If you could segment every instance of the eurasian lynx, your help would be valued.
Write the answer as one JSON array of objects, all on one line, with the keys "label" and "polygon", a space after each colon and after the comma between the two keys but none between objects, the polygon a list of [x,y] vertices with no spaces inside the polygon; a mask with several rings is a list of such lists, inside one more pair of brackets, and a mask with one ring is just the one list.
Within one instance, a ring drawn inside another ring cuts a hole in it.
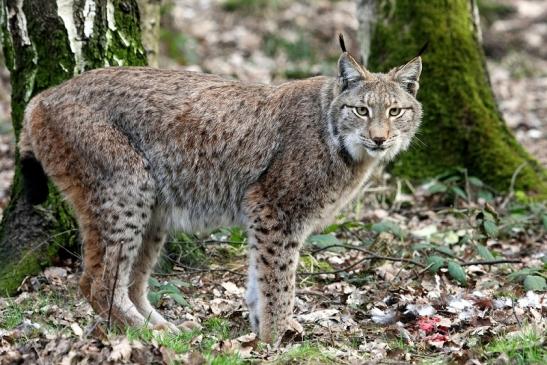
[{"label": "eurasian lynx", "polygon": [[[46,173],[73,205],[80,225],[84,248],[84,270],[80,282],[81,290],[98,314],[105,316],[111,307],[112,318],[121,324],[177,327],[167,322],[146,300],[147,282],[169,229],[199,231],[223,225],[241,225],[247,229],[249,258],[247,301],[252,328],[262,340],[270,342],[282,335],[291,321],[295,291],[295,276],[301,244],[309,234],[329,221],[357,192],[379,161],[391,159],[408,147],[420,123],[421,107],[416,97],[421,66],[420,56],[386,74],[368,72],[346,51],[341,38],[342,52],[338,63],[339,78],[316,77],[275,86],[243,83],[207,74],[147,68],[110,68],[90,71],[36,96],[28,105],[19,147],[29,202],[38,204],[47,198]],[[113,304],[109,299],[117,275]]]}]

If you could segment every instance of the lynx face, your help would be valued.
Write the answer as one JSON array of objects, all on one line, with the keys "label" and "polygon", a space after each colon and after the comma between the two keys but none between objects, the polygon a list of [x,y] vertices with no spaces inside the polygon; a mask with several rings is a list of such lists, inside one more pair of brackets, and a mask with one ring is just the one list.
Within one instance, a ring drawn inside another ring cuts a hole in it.
[{"label": "lynx face", "polygon": [[420,103],[415,98],[418,88],[418,80],[421,70],[421,58],[417,57],[401,67],[396,68],[385,74],[377,73],[373,74],[357,63],[348,53],[344,52],[339,61],[339,92],[332,102],[330,112],[332,133],[336,136],[341,147],[346,149],[350,156],[356,161],[360,161],[367,155],[385,160],[391,160],[401,151],[407,149],[419,126],[422,112]]}]

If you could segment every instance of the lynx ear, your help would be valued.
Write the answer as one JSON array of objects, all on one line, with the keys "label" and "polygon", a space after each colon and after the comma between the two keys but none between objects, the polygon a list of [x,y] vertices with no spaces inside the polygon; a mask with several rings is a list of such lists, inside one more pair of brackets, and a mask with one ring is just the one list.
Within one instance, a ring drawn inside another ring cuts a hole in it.
[{"label": "lynx ear", "polygon": [[338,61],[339,78],[341,83],[341,90],[344,90],[348,87],[349,83],[360,80],[364,80],[370,76],[369,72],[362,67],[347,51],[344,40],[343,35],[339,33],[339,38],[340,46],[343,52]]},{"label": "lynx ear", "polygon": [[338,63],[339,76],[345,84],[352,82],[364,79],[364,75],[361,68],[358,64],[349,53],[345,52],[340,56]]},{"label": "lynx ear", "polygon": [[422,63],[421,58],[422,57],[418,56],[413,59],[404,65],[396,68],[392,69],[388,74],[392,79],[400,84],[402,88],[414,96],[416,96],[417,92],[419,88],[419,78],[421,73],[422,67]]}]

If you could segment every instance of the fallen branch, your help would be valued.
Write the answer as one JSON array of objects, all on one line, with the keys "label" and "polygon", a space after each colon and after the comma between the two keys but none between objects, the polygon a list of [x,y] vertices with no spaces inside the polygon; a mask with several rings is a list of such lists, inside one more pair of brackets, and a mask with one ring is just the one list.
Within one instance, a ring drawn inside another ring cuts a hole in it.
[{"label": "fallen branch", "polygon": [[324,275],[341,273],[342,272],[346,272],[350,270],[354,267],[358,265],[367,260],[369,260],[373,258],[374,257],[368,256],[366,257],[361,259],[349,266],[338,270],[329,271],[315,272],[297,272],[297,276],[311,276]]},{"label": "fallen branch", "polygon": [[522,260],[516,259],[501,259],[497,260],[482,260],[470,262],[464,262],[459,265],[463,266],[482,265],[492,265],[508,263],[522,263]]},{"label": "fallen branch", "polygon": [[[408,263],[422,268],[418,276],[429,269],[433,264],[425,265],[416,261],[409,259],[378,255],[371,251],[360,247],[341,244],[332,244],[313,251],[312,254],[327,250],[331,248],[343,248],[349,250],[354,250],[368,254],[368,256],[345,268],[329,272],[305,273],[299,273],[299,275],[311,275],[330,274],[334,274],[346,271],[367,260],[382,260]],[[485,265],[492,265],[508,263],[522,263],[522,261],[518,259],[500,259],[498,260],[483,260],[468,262],[461,262],[460,266]]]},{"label": "fallen branch", "polygon": [[348,245],[338,244],[332,244],[334,245],[329,245],[316,250],[311,253],[314,254],[332,248],[343,248],[349,250],[354,250],[365,253],[368,255],[367,259],[374,259],[390,261],[399,262],[403,262],[415,265],[422,268],[426,268],[426,265],[416,261],[409,259],[401,258],[386,256],[379,255],[369,250],[360,247]]},{"label": "fallen branch", "polygon": [[[174,271],[182,272],[191,271],[192,273],[207,272],[227,272],[236,275],[241,276],[245,276],[245,274],[233,270],[227,269],[211,269],[207,268],[201,269],[195,268],[188,266],[177,264],[178,265],[173,268]],[[167,276],[178,275],[176,274],[171,274],[167,273],[169,274],[157,274],[160,276]]]}]

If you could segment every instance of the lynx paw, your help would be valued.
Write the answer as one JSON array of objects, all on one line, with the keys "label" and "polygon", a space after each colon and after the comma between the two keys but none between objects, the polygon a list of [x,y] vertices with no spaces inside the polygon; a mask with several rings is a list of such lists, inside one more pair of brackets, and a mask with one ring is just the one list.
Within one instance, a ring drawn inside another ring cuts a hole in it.
[{"label": "lynx paw", "polygon": [[180,329],[183,331],[188,332],[194,330],[201,330],[202,326],[198,323],[193,321],[186,321],[179,324],[178,327]]},{"label": "lynx paw", "polygon": [[181,332],[181,329],[180,329],[175,325],[169,322],[165,321],[165,322],[158,323],[153,326],[153,329],[155,330],[164,331],[168,331],[177,334]]},{"label": "lynx paw", "polygon": [[287,319],[287,323],[288,321],[287,330],[295,333],[299,335],[303,335],[304,333],[304,329],[300,323],[295,319],[291,317]]}]

